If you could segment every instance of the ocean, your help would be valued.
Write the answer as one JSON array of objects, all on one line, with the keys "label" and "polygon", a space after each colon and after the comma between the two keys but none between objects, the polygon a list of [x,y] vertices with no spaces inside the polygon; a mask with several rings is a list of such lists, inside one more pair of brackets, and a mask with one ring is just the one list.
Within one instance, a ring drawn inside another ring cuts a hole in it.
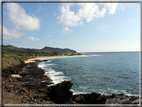
[{"label": "ocean", "polygon": [[48,75],[52,79],[55,84],[59,83],[65,80],[70,81],[73,83],[71,90],[73,94],[86,93],[90,93],[94,92],[106,95],[116,94],[120,94],[133,95],[138,96],[139,94],[139,73],[140,69],[139,52],[85,52],[86,56],[72,57],[64,58],[60,58],[48,59],[48,61],[47,62],[43,62],[39,64],[39,67],[43,68],[46,72],[45,71],[45,75]]}]

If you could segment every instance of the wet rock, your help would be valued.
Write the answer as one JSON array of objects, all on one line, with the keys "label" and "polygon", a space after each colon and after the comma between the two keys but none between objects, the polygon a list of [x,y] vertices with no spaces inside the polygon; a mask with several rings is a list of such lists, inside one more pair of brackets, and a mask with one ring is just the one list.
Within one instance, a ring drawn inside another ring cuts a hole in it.
[{"label": "wet rock", "polygon": [[68,90],[70,90],[72,85],[74,84],[69,81],[64,81],[54,86],[51,86],[49,92],[50,90],[49,95],[49,96],[51,100],[52,101],[56,103],[61,104],[69,102],[69,101],[71,98],[73,93],[70,91]]}]

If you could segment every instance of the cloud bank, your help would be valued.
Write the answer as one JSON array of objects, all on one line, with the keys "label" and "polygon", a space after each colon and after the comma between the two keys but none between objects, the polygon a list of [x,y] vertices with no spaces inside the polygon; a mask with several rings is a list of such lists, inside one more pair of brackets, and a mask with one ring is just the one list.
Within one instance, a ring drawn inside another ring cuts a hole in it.
[{"label": "cloud bank", "polygon": [[[57,21],[58,19],[59,23],[63,23],[63,25],[68,26],[77,26],[83,24],[83,21],[86,20],[86,22],[90,22],[91,21],[95,19],[93,18],[99,18],[104,17],[108,10],[109,15],[110,14],[115,14],[116,12],[117,7],[118,9],[118,3],[79,3],[77,4],[64,3],[59,7],[60,11],[60,15],[57,16]],[[75,14],[75,12],[71,10],[71,7],[75,6],[75,4],[78,8],[79,6],[79,8]],[[101,6],[102,6],[102,8],[98,7]]]}]

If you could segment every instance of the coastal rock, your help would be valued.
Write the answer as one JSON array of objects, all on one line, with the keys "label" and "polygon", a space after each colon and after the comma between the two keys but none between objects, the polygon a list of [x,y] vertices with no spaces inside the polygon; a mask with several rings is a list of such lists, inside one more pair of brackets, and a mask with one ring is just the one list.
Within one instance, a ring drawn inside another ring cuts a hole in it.
[{"label": "coastal rock", "polygon": [[[69,81],[64,81],[60,83],[55,85],[47,86],[48,84],[52,84],[52,80],[48,77],[44,75],[44,70],[40,68],[38,68],[37,63],[31,63],[27,64],[23,64],[12,67],[7,68],[2,71],[2,78],[3,84],[2,84],[4,95],[3,94],[4,98],[6,95],[7,97],[3,99],[3,102],[9,101],[6,99],[11,95],[11,99],[9,100],[14,101],[12,98],[12,97],[15,98],[17,97],[19,102],[16,102],[22,104],[28,103],[26,104],[139,104],[139,97],[137,96],[129,96],[122,94],[102,95],[99,93],[95,93],[79,94],[73,95],[73,94],[70,90],[73,84]],[[3,103],[6,104],[8,103]]]},{"label": "coastal rock", "polygon": [[82,102],[82,104],[85,103],[85,100],[83,95],[81,94],[79,95],[73,95],[73,100],[77,103],[81,104]]},{"label": "coastal rock", "polygon": [[138,102],[139,97],[133,96],[129,96],[122,94],[113,94],[107,99],[105,104],[139,104],[139,100]]},{"label": "coastal rock", "polygon": [[109,96],[102,95],[98,93],[93,93],[89,94],[90,93],[86,94],[79,94],[73,95],[72,100],[77,103],[80,104],[105,104],[106,100],[108,97]]},{"label": "coastal rock", "polygon": [[35,62],[44,62],[41,60],[35,60]]},{"label": "coastal rock", "polygon": [[51,86],[49,92],[50,90],[49,95],[49,96],[51,100],[52,101],[58,104],[61,104],[69,102],[71,100],[72,96],[73,93],[70,91],[68,90],[70,90],[72,85],[74,84],[69,81],[64,81],[54,86]]},{"label": "coastal rock", "polygon": [[43,62],[47,62],[49,60],[42,60]]},{"label": "coastal rock", "polygon": [[35,60],[35,62],[47,62],[49,60],[37,60],[39,59]]},{"label": "coastal rock", "polygon": [[45,80],[41,82],[43,83],[41,84],[55,84],[50,80]]}]

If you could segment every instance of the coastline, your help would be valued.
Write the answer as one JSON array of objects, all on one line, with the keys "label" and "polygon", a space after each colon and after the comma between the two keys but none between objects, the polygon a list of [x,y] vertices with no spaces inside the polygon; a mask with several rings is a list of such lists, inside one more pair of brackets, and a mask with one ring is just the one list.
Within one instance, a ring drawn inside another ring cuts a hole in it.
[{"label": "coastline", "polygon": [[[56,84],[52,86],[48,86],[47,84],[53,84],[51,79],[49,78],[51,77],[45,77],[44,75],[45,71],[37,66],[40,62],[39,60],[44,59],[59,58],[70,57],[74,57],[79,56],[81,55],[78,55],[74,56],[64,56],[44,57],[40,57],[31,59],[25,63],[21,66],[13,68],[14,67],[8,68],[9,73],[6,72],[7,70],[4,71],[5,73],[5,78],[3,78],[3,93],[4,98],[3,100],[3,104],[12,104],[16,103],[21,104],[139,104],[139,97],[137,96],[129,96],[122,94],[102,95],[99,93],[94,93],[96,92],[91,93],[81,94],[73,94],[72,90],[71,92],[70,90],[73,84],[71,81],[64,81],[60,83]],[[11,98],[13,97],[16,99],[9,99],[8,95],[10,94]],[[22,77],[17,77],[20,75]],[[42,82],[45,81],[47,82]]]},{"label": "coastline", "polygon": [[29,63],[36,62],[36,60],[48,59],[57,58],[61,58],[74,57],[85,56],[87,55],[75,55],[71,56],[52,56],[42,57],[38,57],[30,59],[29,59],[26,61],[24,61],[25,64]]}]

